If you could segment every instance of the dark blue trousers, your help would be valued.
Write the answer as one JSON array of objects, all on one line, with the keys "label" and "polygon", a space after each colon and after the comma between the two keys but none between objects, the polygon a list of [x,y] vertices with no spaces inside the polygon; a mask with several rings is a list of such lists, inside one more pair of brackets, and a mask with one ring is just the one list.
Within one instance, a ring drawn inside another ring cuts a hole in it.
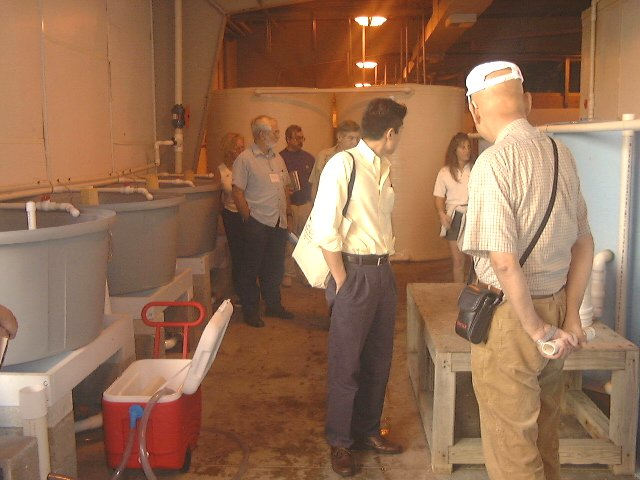
[{"label": "dark blue trousers", "polygon": [[243,253],[241,271],[241,298],[244,314],[252,315],[258,313],[261,294],[268,308],[280,309],[281,303],[280,286],[284,271],[284,255],[287,236],[287,229],[267,226],[250,217],[243,225]]},{"label": "dark blue trousers", "polygon": [[231,211],[224,208],[222,210],[222,217],[231,258],[231,267],[232,279],[234,290],[237,295],[241,295],[241,267],[243,248],[243,232],[242,219],[240,213]]},{"label": "dark blue trousers", "polygon": [[397,288],[391,267],[388,263],[380,266],[356,265],[345,263],[347,278],[337,295],[335,281],[330,279],[326,294],[331,314],[328,349],[327,413],[325,431],[327,442],[332,446],[349,448],[356,438],[377,434],[380,427],[380,421],[391,364],[397,299]]}]

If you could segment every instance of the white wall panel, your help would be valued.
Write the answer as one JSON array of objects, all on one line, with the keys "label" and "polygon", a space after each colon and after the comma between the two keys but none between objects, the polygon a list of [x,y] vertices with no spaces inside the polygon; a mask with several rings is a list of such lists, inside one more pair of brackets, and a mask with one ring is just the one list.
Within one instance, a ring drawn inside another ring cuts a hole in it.
[{"label": "white wall panel", "polygon": [[42,103],[42,85],[40,45],[41,29],[37,0],[27,0],[18,2],[2,2],[2,18],[10,18],[12,22],[3,22],[0,32],[0,101],[3,113],[0,117],[0,183],[7,185],[15,185],[32,183],[46,178],[46,166],[44,148]]},{"label": "white wall panel", "polygon": [[46,113],[48,121],[48,161],[53,182],[94,177],[111,171],[111,154],[109,96],[109,76],[105,50],[102,56],[88,54],[50,40],[45,39],[45,57]]},{"label": "white wall panel", "polygon": [[150,3],[146,1],[108,0],[109,26],[109,49],[111,80],[111,104],[113,149],[115,170],[118,171],[143,165],[153,159],[153,145],[155,140],[154,117],[154,98],[153,91],[150,87],[153,83],[152,33]]}]

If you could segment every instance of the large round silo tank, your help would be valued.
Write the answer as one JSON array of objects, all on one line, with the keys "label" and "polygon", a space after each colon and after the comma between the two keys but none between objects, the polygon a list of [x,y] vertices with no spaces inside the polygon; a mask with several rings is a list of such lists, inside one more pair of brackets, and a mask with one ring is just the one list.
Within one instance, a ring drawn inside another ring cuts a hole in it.
[{"label": "large round silo tank", "polygon": [[396,196],[396,200],[392,218],[395,237],[396,258],[415,261],[438,259],[449,257],[448,243],[439,236],[440,224],[435,211],[433,199],[433,189],[437,173],[444,163],[445,151],[452,136],[462,129],[465,106],[464,90],[456,87],[404,84],[396,89],[388,87],[373,87],[360,91],[348,91],[336,93],[336,105],[338,122],[350,119],[361,123],[362,114],[370,100],[377,97],[389,97],[407,106],[408,110],[398,148],[391,157],[392,167],[392,180]]},{"label": "large round silo tank", "polygon": [[250,123],[258,115],[267,115],[277,120],[280,132],[280,139],[273,151],[279,152],[286,147],[285,130],[290,124],[300,125],[306,138],[303,149],[315,156],[319,151],[333,145],[332,112],[333,93],[318,91],[312,89],[275,87],[273,88],[246,88],[215,90],[211,92],[211,106],[207,126],[207,151],[211,170],[222,161],[219,145],[222,137],[228,132],[234,132],[243,135],[247,146],[252,143]]}]

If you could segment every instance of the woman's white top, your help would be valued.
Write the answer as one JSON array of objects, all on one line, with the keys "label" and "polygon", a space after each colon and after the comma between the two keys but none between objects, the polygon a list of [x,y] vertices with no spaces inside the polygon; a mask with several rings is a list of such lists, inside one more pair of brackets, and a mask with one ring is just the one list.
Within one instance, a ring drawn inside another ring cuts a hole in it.
[{"label": "woman's white top", "polygon": [[218,167],[221,175],[221,179],[223,190],[223,204],[224,208],[232,212],[238,212],[237,208],[232,195],[232,172],[225,163],[220,163]]}]

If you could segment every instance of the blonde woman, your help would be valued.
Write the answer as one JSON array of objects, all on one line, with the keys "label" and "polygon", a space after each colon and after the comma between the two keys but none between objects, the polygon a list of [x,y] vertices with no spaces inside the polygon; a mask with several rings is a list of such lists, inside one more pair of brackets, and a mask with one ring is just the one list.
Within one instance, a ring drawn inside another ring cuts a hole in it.
[{"label": "blonde woman", "polygon": [[444,166],[439,170],[434,189],[434,202],[441,226],[440,236],[445,237],[448,241],[453,263],[453,282],[464,282],[465,274],[464,269],[467,256],[459,250],[457,241],[462,217],[466,210],[468,199],[468,183],[470,171],[473,164],[471,160],[471,148],[468,134],[458,132],[451,140],[447,149]]}]

